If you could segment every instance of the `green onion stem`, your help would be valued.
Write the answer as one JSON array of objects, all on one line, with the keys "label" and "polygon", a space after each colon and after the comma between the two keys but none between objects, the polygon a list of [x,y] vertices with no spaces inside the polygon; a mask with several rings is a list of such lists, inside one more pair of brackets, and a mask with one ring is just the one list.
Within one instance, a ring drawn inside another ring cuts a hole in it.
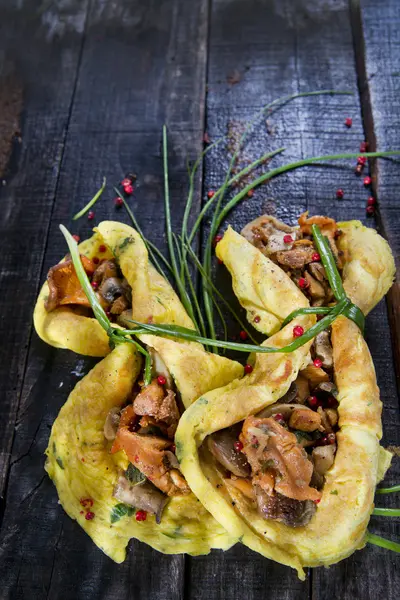
[{"label": "green onion stem", "polygon": [[374,508],[372,514],[376,516],[400,517],[400,509],[382,508]]},{"label": "green onion stem", "polygon": [[161,274],[165,277],[167,276],[157,260],[155,253],[159,256],[170,271],[172,271],[172,268],[162,254],[144,235],[133,213],[125,199],[118,189],[115,186],[113,189],[122,200],[125,208],[130,219],[133,225],[138,232],[142,239],[145,245],[151,260]]},{"label": "green onion stem", "polygon": [[95,204],[102,194],[105,188],[106,184],[106,179],[104,176],[102,185],[100,188],[90,201],[86,204],[86,206],[73,216],[73,221],[77,220],[81,217]]},{"label": "green onion stem", "polygon": [[346,295],[340,275],[332,252],[327,238],[321,232],[320,228],[314,223],[311,228],[314,241],[318,251],[332,290],[335,297],[338,301],[344,298]]},{"label": "green onion stem", "polygon": [[125,320],[135,324],[138,329],[126,330],[125,333],[134,335],[138,335],[147,332],[163,337],[173,337],[201,343],[213,347],[223,348],[245,352],[260,353],[284,353],[293,352],[314,338],[319,333],[331,325],[334,320],[341,314],[349,301],[346,298],[335,306],[328,315],[309,329],[302,335],[286,346],[282,348],[277,348],[232,342],[201,337],[196,331],[174,325],[154,324],[144,324],[131,319]]},{"label": "green onion stem", "polygon": [[[149,385],[151,382],[151,372],[152,368],[151,361],[151,357],[149,352],[135,340],[134,340],[129,337],[125,336],[123,330],[115,329],[108,332],[110,339],[114,344],[121,343],[130,343],[134,345],[139,352],[145,357],[144,379],[144,385]],[[122,330],[122,334],[120,333]]]},{"label": "green onion stem", "polygon": [[316,162],[356,158],[363,156],[369,158],[381,158],[400,155],[400,151],[388,151],[384,152],[352,153],[345,154],[329,155],[309,158],[287,164],[272,170],[251,182],[229,201],[221,212],[217,220],[218,229],[225,218],[230,211],[247,195],[249,191],[271,179],[283,173],[291,171],[302,167],[311,165]]},{"label": "green onion stem", "polygon": [[400,553],[400,544],[376,535],[369,532],[367,532],[367,542],[378,546],[384,548],[388,549],[395,552]]},{"label": "green onion stem", "polygon": [[283,328],[294,319],[299,316],[310,314],[329,314],[333,307],[303,307],[305,308],[300,308],[293,311],[289,314],[281,324],[281,328]]},{"label": "green onion stem", "polygon": [[395,486],[384,488],[382,488],[376,489],[376,494],[383,494],[400,492],[400,485],[395,485]]}]

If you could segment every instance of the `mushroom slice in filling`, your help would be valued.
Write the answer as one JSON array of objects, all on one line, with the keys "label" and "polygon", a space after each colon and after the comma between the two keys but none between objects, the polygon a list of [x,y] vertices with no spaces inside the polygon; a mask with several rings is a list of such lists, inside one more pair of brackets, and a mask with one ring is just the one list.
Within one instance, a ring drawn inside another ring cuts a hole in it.
[{"label": "mushroom slice in filling", "polygon": [[217,432],[208,437],[207,442],[209,450],[220,464],[234,475],[240,477],[248,477],[250,474],[250,466],[244,454],[241,452],[235,449],[235,445],[238,441],[238,427],[233,426]]},{"label": "mushroom slice in filling", "polygon": [[137,484],[130,483],[126,477],[120,476],[114,489],[113,496],[123,503],[156,515],[156,522],[160,523],[163,510],[168,500],[168,496],[159,491],[154,485],[147,481]]}]

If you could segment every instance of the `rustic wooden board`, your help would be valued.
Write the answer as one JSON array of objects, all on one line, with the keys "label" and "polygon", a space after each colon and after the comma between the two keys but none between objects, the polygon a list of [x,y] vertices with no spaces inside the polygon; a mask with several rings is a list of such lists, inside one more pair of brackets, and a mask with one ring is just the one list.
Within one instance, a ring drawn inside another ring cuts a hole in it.
[{"label": "rustic wooden board", "polygon": [[[53,19],[53,10],[47,20],[38,9],[38,3],[34,1],[24,2],[24,10],[20,10],[15,3],[2,0],[0,4],[0,85],[5,98],[9,92],[3,76],[11,76],[22,102],[22,115],[18,117],[21,133],[16,136],[22,141],[14,143],[14,150],[0,192],[2,206],[0,231],[2,263],[0,278],[2,293],[2,318],[0,323],[1,351],[0,377],[2,382],[0,394],[1,419],[0,454],[0,496],[2,497],[7,473],[18,402],[26,359],[31,326],[31,308],[35,300],[54,197],[57,188],[59,167],[64,147],[84,31],[87,2],[76,2],[65,8],[59,21]],[[0,133],[2,140],[5,133],[4,128]],[[10,101],[15,102],[15,91]]]},{"label": "rustic wooden board", "polygon": [[[136,210],[145,234],[163,249],[164,243],[161,131],[164,121],[169,125],[171,196],[176,221],[181,217],[182,199],[186,192],[186,158],[194,159],[202,149],[204,109],[207,20],[207,4],[204,0],[191,7],[182,0],[171,2],[124,2],[116,3],[100,1],[92,3],[65,143],[65,147],[52,214],[38,202],[32,205],[31,222],[23,233],[27,240],[39,215],[49,212],[51,219],[43,269],[40,273],[47,230],[43,232],[44,241],[34,275],[42,281],[49,267],[60,259],[66,248],[57,226],[61,222],[72,228],[71,216],[97,191],[104,174],[110,183],[118,183],[128,171],[138,171],[139,179],[132,205]],[[176,599],[182,597],[184,581],[184,556],[165,556],[138,542],[131,544],[128,558],[122,566],[112,563],[66,515],[58,504],[56,490],[43,470],[45,450],[51,425],[74,384],[93,365],[93,361],[47,347],[34,334],[30,345],[11,461],[1,542],[1,564],[2,598],[120,598],[130,594],[136,598]],[[85,218],[73,226],[73,232],[87,238],[93,225],[104,218],[127,219],[123,212],[116,210],[113,201],[115,194],[110,190],[95,209],[97,219],[89,223]],[[23,306],[29,323],[37,287]],[[31,249],[26,244],[18,257],[22,262]],[[193,208],[194,215],[201,205],[199,194]],[[6,415],[12,431],[15,421],[13,415]],[[13,354],[18,357],[18,340]]]},{"label": "rustic wooden board", "polygon": [[[228,552],[193,558],[163,556],[137,541],[132,543],[127,561],[118,567],[104,556],[58,505],[55,489],[43,471],[44,453],[52,423],[72,387],[95,362],[47,347],[30,332],[31,312],[39,281],[62,254],[64,245],[57,226],[61,222],[71,226],[71,218],[99,186],[104,175],[114,184],[128,171],[138,171],[139,179],[133,204],[146,235],[164,249],[161,126],[166,121],[170,130],[170,172],[174,222],[179,223],[186,190],[186,157],[194,158],[200,150],[204,126],[205,68],[208,57],[207,130],[212,140],[230,131],[234,139],[261,106],[282,95],[324,88],[353,90],[355,97],[300,98],[267,119],[260,119],[246,145],[244,161],[281,146],[288,147],[284,155],[273,160],[272,167],[300,157],[357,150],[364,136],[362,114],[368,131],[374,126],[378,147],[396,146],[395,90],[399,80],[392,48],[397,50],[399,11],[395,0],[390,0],[378,26],[374,1],[352,2],[353,41],[348,1],[216,0],[209,2],[188,3],[183,0],[140,2],[93,0],[86,22],[86,2],[45,3],[38,9],[32,1],[19,8],[6,0],[0,0],[0,78],[3,49],[21,78],[24,90],[22,150],[15,153],[8,185],[0,193],[8,208],[2,216],[3,288],[1,333],[7,353],[2,362],[2,438],[0,450],[0,484],[9,475],[0,545],[0,576],[3,598],[118,599],[122,597],[163,599],[193,598],[201,600],[268,597],[301,600],[335,596],[341,598],[398,597],[398,557],[372,546],[329,570],[313,570],[304,584],[289,569],[271,562],[238,545]],[[353,173],[353,165],[316,167],[285,175],[259,190],[228,217],[236,230],[263,211],[293,222],[301,210],[329,214],[339,219],[358,218],[366,222],[364,207],[368,193]],[[368,338],[384,402],[384,444],[400,445],[398,402],[388,319],[384,302],[368,317]],[[381,219],[395,252],[399,253],[395,191],[400,166],[381,162],[376,176]],[[227,163],[224,145],[206,160],[203,194],[221,184]],[[109,191],[95,209],[95,222],[79,221],[72,231],[86,238],[93,224],[104,218],[127,218],[115,209]],[[395,539],[399,520],[372,519],[370,530]],[[228,291],[230,280],[222,266],[216,268],[217,283]],[[399,480],[400,466],[397,460],[387,481]],[[337,201],[334,191],[341,186],[345,191],[344,201]],[[362,52],[360,24],[364,26],[366,54]],[[379,505],[395,506],[396,499],[379,499]],[[351,130],[343,125],[347,116],[354,118]],[[389,314],[393,317],[396,299],[392,295]],[[193,215],[199,210],[200,198],[197,194]],[[358,60],[355,69],[353,40]]]}]

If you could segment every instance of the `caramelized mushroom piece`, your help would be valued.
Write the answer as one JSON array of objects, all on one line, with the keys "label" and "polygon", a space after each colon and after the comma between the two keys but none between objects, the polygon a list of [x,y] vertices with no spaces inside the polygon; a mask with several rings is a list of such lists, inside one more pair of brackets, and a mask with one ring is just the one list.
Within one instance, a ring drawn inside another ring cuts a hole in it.
[{"label": "caramelized mushroom piece", "polygon": [[336,445],[327,445],[325,446],[320,446],[313,449],[312,454],[312,458],[314,465],[314,469],[319,475],[324,476],[334,463],[334,459],[336,450]]},{"label": "caramelized mushroom piece", "polygon": [[237,428],[226,428],[209,436],[207,442],[209,450],[220,464],[226,469],[238,477],[248,477],[250,474],[250,467],[245,456],[242,452],[236,450],[234,446],[235,442],[237,442]]},{"label": "caramelized mushroom piece", "polygon": [[297,403],[303,404],[306,400],[309,397],[310,393],[309,383],[307,379],[301,375],[299,375],[296,380],[296,387],[297,391],[296,400]]},{"label": "caramelized mushroom piece", "polygon": [[325,269],[324,268],[322,264],[318,262],[313,262],[308,265],[308,270],[311,275],[318,281],[321,283],[325,281],[326,281]]},{"label": "caramelized mushroom piece", "polygon": [[315,338],[314,345],[315,353],[316,357],[322,361],[322,366],[326,368],[333,368],[333,350],[331,345],[328,331],[325,330],[319,333]]},{"label": "caramelized mushroom piece", "polygon": [[312,390],[319,384],[325,382],[329,382],[329,377],[327,373],[321,368],[316,367],[312,364],[309,364],[306,368],[301,371],[301,375],[306,378],[309,382]]},{"label": "caramelized mushroom piece", "polygon": [[307,281],[308,285],[307,291],[308,291],[312,299],[321,300],[325,298],[325,289],[323,285],[318,281],[309,273],[306,270],[305,277]]},{"label": "caramelized mushroom piece", "polygon": [[308,524],[316,511],[316,506],[315,502],[310,500],[300,501],[290,498],[276,492],[271,495],[267,494],[260,486],[255,486],[255,493],[259,512],[263,518],[277,520],[291,527],[300,527]]},{"label": "caramelized mushroom piece", "polygon": [[120,279],[116,277],[108,277],[110,278],[104,279],[99,289],[100,295],[110,304],[114,302],[119,296],[123,295],[123,290],[122,283]]},{"label": "caramelized mushroom piece", "polygon": [[289,426],[290,428],[306,432],[312,432],[320,429],[321,425],[321,416],[316,412],[307,408],[302,406],[301,408],[296,408],[292,413],[289,420]]}]

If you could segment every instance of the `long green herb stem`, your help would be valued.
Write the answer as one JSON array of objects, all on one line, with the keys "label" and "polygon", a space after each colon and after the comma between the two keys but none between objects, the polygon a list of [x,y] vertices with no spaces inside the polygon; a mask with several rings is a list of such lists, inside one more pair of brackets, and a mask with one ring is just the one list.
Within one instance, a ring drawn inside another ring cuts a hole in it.
[{"label": "long green herb stem", "polygon": [[375,517],[376,516],[400,517],[400,509],[382,508],[375,507],[372,513]]},{"label": "long green herb stem", "polygon": [[400,553],[400,544],[376,535],[369,532],[367,532],[367,542],[395,552]]},{"label": "long green herb stem", "polygon": [[221,212],[217,220],[218,229],[229,212],[247,195],[249,191],[271,179],[283,173],[295,170],[302,167],[311,165],[316,162],[358,158],[360,156],[371,158],[383,158],[391,156],[396,156],[400,155],[400,151],[388,151],[384,152],[351,153],[314,157],[301,160],[278,167],[252,181],[229,201]]},{"label": "long green herb stem", "polygon": [[382,494],[395,493],[400,492],[400,485],[395,485],[395,486],[384,488],[382,488],[376,489],[376,494]]},{"label": "long green herb stem", "polygon": [[77,213],[73,216],[73,220],[77,220],[81,217],[95,204],[102,194],[105,188],[106,184],[106,179],[104,176],[102,185],[100,188],[90,201]]},{"label": "long green herb stem", "polygon": [[289,323],[297,317],[308,314],[327,314],[331,311],[332,307],[305,307],[303,308],[297,309],[291,312],[285,319],[282,323],[281,328],[285,327]]},{"label": "long green herb stem", "polygon": [[323,235],[317,225],[313,224],[311,228],[313,237],[328,279],[331,288],[334,295],[337,300],[343,299],[346,295],[340,275],[326,236]]}]

